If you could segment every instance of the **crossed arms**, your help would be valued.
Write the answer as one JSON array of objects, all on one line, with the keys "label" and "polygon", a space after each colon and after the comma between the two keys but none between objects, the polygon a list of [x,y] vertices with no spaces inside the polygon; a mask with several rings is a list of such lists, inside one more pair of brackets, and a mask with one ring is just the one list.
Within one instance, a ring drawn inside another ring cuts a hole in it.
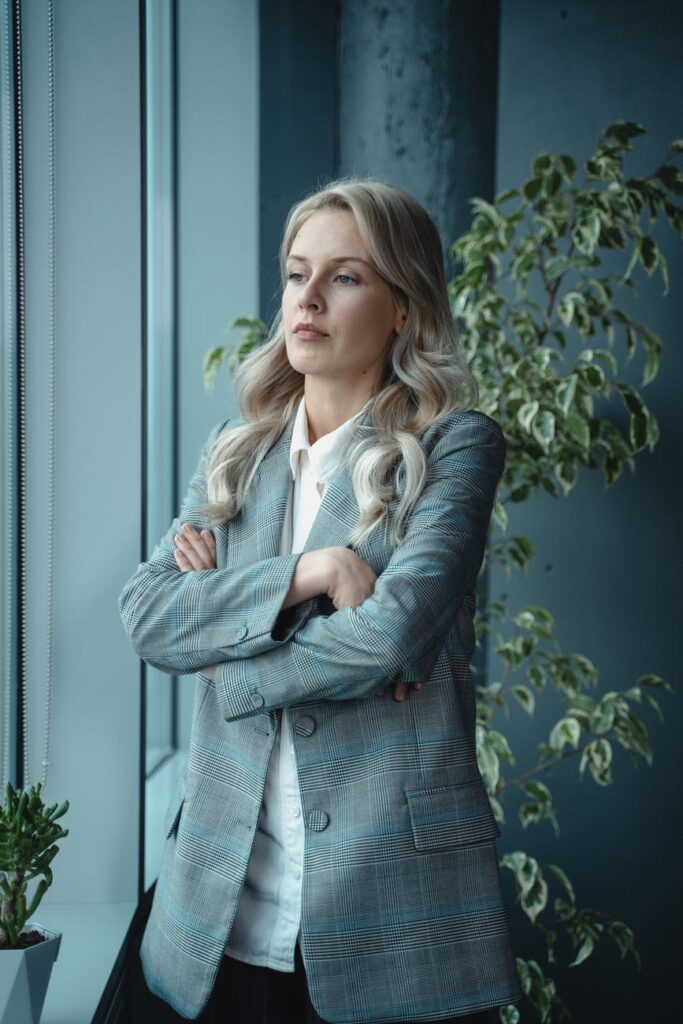
[{"label": "crossed arms", "polygon": [[282,611],[301,552],[273,557],[244,567],[181,572],[173,556],[173,537],[187,521],[202,529],[199,507],[207,501],[205,471],[210,448],[224,424],[211,431],[178,516],[147,562],[141,563],[119,596],[119,611],[134,649],[145,661],[170,674],[187,674],[215,664],[215,690],[226,720],[236,720],[276,708],[324,699],[341,700],[368,697],[390,685],[397,677],[428,680],[466,591],[475,589],[497,485],[505,464],[505,440],[498,424],[480,412],[452,413],[439,422],[441,432],[430,451],[428,479],[409,520],[404,541],[394,551],[371,596],[355,608],[343,607],[330,616],[312,615],[313,599]]}]

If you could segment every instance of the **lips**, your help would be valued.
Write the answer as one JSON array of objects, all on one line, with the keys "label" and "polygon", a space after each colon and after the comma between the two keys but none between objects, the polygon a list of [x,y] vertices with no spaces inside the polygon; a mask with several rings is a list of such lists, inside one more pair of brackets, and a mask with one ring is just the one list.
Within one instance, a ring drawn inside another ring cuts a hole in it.
[{"label": "lips", "polygon": [[306,337],[324,337],[328,336],[326,333],[318,328],[313,324],[309,322],[300,322],[295,326],[294,333]]}]

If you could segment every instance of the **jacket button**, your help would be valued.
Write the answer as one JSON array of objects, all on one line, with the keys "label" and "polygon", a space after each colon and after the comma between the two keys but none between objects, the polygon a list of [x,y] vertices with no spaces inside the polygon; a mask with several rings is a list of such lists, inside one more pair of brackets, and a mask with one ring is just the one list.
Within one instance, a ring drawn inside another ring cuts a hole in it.
[{"label": "jacket button", "polygon": [[295,721],[295,733],[301,736],[308,737],[315,733],[316,723],[314,719],[308,716],[302,716]]},{"label": "jacket button", "polygon": [[309,829],[319,832],[323,831],[329,823],[329,817],[326,812],[320,809],[317,809],[310,812],[307,817],[307,824]]},{"label": "jacket button", "polygon": [[263,695],[257,691],[253,691],[251,695],[251,702],[254,708],[258,708],[262,707],[265,702]]},{"label": "jacket button", "polygon": [[242,624],[242,625],[235,627],[232,638],[232,642],[235,643],[242,639],[246,636],[248,631],[246,625]]}]

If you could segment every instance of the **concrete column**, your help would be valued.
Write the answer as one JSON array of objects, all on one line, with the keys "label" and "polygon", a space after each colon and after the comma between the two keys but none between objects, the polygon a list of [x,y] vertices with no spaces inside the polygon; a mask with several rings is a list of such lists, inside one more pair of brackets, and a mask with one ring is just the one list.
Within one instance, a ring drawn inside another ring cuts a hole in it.
[{"label": "concrete column", "polygon": [[490,197],[494,188],[499,6],[497,0],[434,0],[388,3],[381,0],[341,0],[339,30],[339,174],[371,175],[408,189],[425,206],[441,231],[445,250],[470,223],[468,199],[475,195]]}]

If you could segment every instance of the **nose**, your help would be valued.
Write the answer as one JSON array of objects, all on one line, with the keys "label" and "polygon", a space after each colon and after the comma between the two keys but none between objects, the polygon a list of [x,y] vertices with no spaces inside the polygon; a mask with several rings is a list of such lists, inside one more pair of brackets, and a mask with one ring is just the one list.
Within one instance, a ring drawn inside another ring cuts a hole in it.
[{"label": "nose", "polygon": [[322,296],[316,279],[314,277],[304,284],[299,293],[299,304],[302,310],[312,306],[320,310],[322,303]]}]

